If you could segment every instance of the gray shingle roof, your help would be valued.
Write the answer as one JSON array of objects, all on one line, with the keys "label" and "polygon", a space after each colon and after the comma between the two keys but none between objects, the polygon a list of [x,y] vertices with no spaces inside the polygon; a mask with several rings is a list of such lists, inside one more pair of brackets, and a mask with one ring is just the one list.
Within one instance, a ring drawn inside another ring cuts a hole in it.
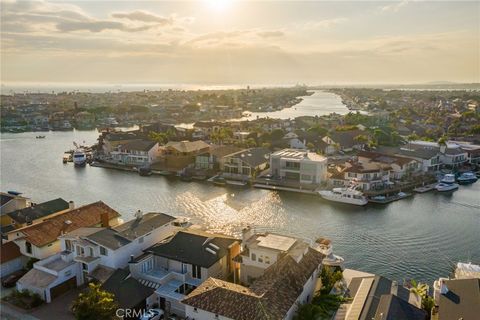
[{"label": "gray shingle roof", "polygon": [[404,300],[392,294],[387,294],[381,296],[375,315],[374,320],[426,320],[427,313],[423,310],[418,308]]},{"label": "gray shingle roof", "polygon": [[8,213],[9,217],[21,224],[35,220],[49,215],[57,212],[65,210],[69,208],[69,203],[60,197],[56,199],[52,200],[29,207]]},{"label": "gray shingle roof", "polygon": [[131,276],[128,269],[117,269],[105,282],[102,286],[102,289],[114,294],[115,300],[120,308],[134,308],[143,303],[146,298],[153,294],[154,290],[143,285]]},{"label": "gray shingle roof", "polygon": [[457,279],[451,280],[444,281],[449,291],[445,294],[440,295],[439,308],[439,320],[460,319],[468,320],[469,319],[478,319],[480,312],[480,279]]},{"label": "gray shingle roof", "polygon": [[239,240],[230,237],[214,235],[192,231],[180,231],[166,240],[155,245],[144,251],[153,253],[155,255],[178,261],[185,263],[194,264],[203,267],[208,268],[214,264],[228,253],[229,246]]},{"label": "gray shingle roof", "polygon": [[270,152],[268,149],[264,148],[251,148],[249,149],[240,151],[230,155],[229,156],[241,159],[242,161],[246,163],[253,168],[254,168],[260,165],[269,161],[269,158]]},{"label": "gray shingle roof", "polygon": [[150,150],[155,146],[157,142],[155,142],[147,140],[134,140],[122,145],[121,149],[124,150],[142,151],[146,152]]}]

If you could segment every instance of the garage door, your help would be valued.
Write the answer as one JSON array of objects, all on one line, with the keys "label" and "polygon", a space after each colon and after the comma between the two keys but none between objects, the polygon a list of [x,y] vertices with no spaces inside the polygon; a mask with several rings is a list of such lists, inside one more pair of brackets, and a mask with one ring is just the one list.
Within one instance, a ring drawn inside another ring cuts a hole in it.
[{"label": "garage door", "polygon": [[52,300],[56,297],[76,287],[76,275],[68,280],[56,286],[51,288],[50,291],[51,298]]}]

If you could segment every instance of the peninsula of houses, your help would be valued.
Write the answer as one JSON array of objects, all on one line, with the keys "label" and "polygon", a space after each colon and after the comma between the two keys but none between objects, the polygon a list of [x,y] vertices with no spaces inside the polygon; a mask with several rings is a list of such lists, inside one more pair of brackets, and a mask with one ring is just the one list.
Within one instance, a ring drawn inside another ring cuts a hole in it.
[{"label": "peninsula of houses", "polygon": [[[122,222],[120,213],[101,201],[80,206],[60,198],[36,204],[24,196],[10,193],[1,193],[1,263],[2,285],[16,287],[2,299],[2,313],[12,318],[42,309],[61,301],[56,307],[79,319],[85,319],[101,306],[110,310],[97,319],[152,319],[156,316],[165,319],[328,319],[425,320],[474,319],[480,312],[480,266],[459,262],[453,275],[439,278],[430,291],[428,285],[411,281],[402,284],[375,274],[344,268],[342,258],[333,254],[331,241],[323,238],[309,240],[281,234],[257,231],[247,225],[238,237],[210,232],[201,226],[191,224],[188,219],[158,212],[136,212],[133,220]],[[90,310],[77,311],[88,295]],[[107,295],[107,300],[96,298],[96,294]]]}]

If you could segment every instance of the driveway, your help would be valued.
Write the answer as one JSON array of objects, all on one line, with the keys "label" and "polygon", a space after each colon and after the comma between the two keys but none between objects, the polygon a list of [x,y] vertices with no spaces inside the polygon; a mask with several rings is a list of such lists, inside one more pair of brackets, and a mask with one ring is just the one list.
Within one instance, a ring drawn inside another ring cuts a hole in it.
[{"label": "driveway", "polygon": [[69,320],[75,320],[73,313],[70,311],[70,307],[74,299],[76,299],[81,290],[77,288],[72,290],[71,290],[60,296],[56,298],[49,304],[44,304],[29,314],[39,319],[46,320],[56,319]]}]

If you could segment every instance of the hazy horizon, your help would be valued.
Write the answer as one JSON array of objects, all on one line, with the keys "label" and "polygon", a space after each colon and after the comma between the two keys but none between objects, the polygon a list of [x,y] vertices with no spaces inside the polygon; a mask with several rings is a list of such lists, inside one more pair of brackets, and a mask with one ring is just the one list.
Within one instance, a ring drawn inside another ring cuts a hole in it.
[{"label": "hazy horizon", "polygon": [[110,2],[106,1],[59,1],[1,0],[1,88],[35,84],[39,86],[71,86],[86,84],[90,86],[155,85],[246,86],[286,86],[304,83],[308,85],[376,85],[427,84],[433,82],[480,83],[480,1],[451,2],[415,1],[321,1],[271,2],[228,0]]}]

